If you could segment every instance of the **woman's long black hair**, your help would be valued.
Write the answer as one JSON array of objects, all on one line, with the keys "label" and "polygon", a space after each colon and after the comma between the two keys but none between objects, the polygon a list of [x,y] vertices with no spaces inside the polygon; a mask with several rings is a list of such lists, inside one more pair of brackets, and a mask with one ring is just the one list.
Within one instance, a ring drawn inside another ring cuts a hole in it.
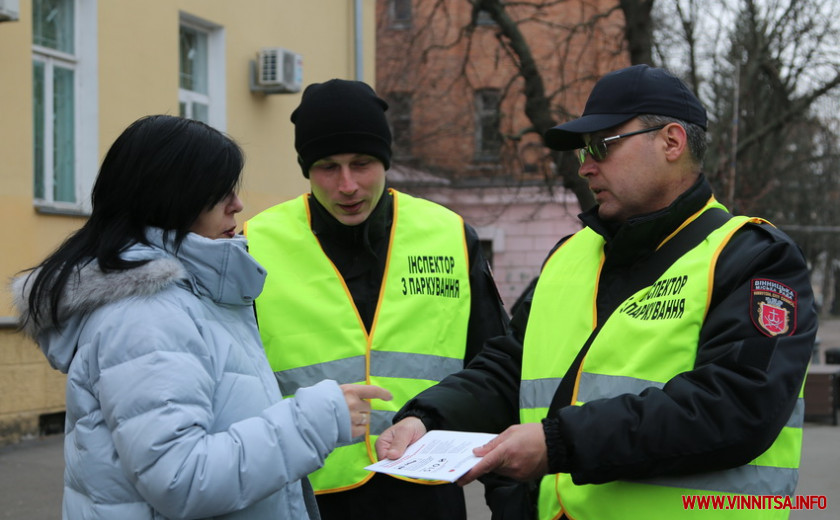
[{"label": "woman's long black hair", "polygon": [[243,151],[231,138],[202,122],[168,115],[152,115],[139,119],[126,128],[111,146],[102,163],[92,193],[92,213],[87,222],[67,239],[37,267],[29,295],[29,318],[36,324],[45,322],[44,312],[48,311],[53,323],[59,324],[58,311],[64,288],[68,280],[79,268],[95,259],[103,271],[118,271],[141,266],[147,261],[125,261],[119,254],[134,243],[146,243],[145,230],[149,226],[175,231],[173,246],[177,249],[200,214],[222,200],[238,187],[244,163]]}]

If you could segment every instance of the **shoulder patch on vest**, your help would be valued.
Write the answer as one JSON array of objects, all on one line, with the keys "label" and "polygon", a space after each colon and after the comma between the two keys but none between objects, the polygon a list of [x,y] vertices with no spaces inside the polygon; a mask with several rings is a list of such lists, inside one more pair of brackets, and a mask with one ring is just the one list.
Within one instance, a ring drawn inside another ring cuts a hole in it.
[{"label": "shoulder patch on vest", "polygon": [[796,324],[797,302],[797,293],[789,287],[776,281],[767,279],[751,279],[750,284],[750,313],[752,321],[761,333],[768,336],[789,335],[794,332]]}]

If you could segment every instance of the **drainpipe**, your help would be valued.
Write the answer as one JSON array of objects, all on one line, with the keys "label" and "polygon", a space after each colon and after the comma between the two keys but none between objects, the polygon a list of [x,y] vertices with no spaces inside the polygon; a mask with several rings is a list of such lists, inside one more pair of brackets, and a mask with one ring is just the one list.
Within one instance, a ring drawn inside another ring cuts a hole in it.
[{"label": "drainpipe", "polygon": [[363,13],[362,0],[354,0],[354,16],[355,26],[354,33],[355,69],[355,79],[359,81],[364,81],[363,72],[363,54],[362,31],[363,26],[362,19]]}]

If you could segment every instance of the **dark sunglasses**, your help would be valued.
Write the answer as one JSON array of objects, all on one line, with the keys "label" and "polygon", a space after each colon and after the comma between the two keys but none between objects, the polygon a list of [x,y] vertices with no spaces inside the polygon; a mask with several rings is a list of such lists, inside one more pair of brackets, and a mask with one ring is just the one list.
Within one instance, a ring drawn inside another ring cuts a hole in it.
[{"label": "dark sunglasses", "polygon": [[588,153],[596,162],[604,161],[607,157],[608,145],[621,139],[635,135],[646,133],[659,130],[667,125],[662,125],[618,135],[608,137],[591,142],[585,145],[586,146],[575,151],[580,163],[583,164]]}]

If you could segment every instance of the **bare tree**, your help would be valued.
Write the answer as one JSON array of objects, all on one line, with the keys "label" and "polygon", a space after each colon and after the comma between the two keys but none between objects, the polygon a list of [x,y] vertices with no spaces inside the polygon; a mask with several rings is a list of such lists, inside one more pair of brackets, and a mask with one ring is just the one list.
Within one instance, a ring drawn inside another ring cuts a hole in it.
[{"label": "bare tree", "polygon": [[[572,154],[552,152],[543,146],[542,135],[558,122],[578,116],[593,82],[606,71],[628,64],[620,6],[614,1],[531,0],[515,1],[487,0],[434,1],[414,2],[415,11],[402,32],[395,31],[384,8],[380,12],[379,50],[377,88],[385,92],[411,92],[416,122],[412,127],[412,159],[423,169],[458,178],[462,183],[472,175],[501,182],[514,183],[538,179],[550,187],[557,183],[574,193],[582,208],[589,208],[595,202],[585,183],[577,174],[577,164]],[[473,157],[471,129],[478,125],[473,119],[472,93],[487,88],[498,90],[500,114],[498,124],[502,139],[499,157],[484,162]],[[644,34],[646,30],[636,23],[632,33]],[[468,142],[459,148],[455,145],[465,136]]]},{"label": "bare tree", "polygon": [[[783,201],[789,195],[793,166],[812,164],[810,140],[821,133],[820,120],[811,113],[814,103],[835,92],[840,80],[838,41],[839,3],[816,0],[680,0],[669,2],[646,0],[428,0],[413,3],[417,11],[408,29],[397,36],[384,30],[379,36],[393,42],[378,59],[378,88],[390,91],[411,91],[420,115],[412,135],[413,157],[424,168],[457,178],[476,176],[510,182],[539,177],[550,186],[557,181],[574,193],[584,210],[593,204],[592,196],[577,174],[577,165],[570,154],[553,153],[542,146],[542,134],[557,123],[577,116],[594,81],[606,71],[629,64],[645,62],[666,67],[682,77],[708,106],[712,124],[706,173],[728,205],[742,212],[791,207]],[[453,145],[475,128],[472,97],[477,90],[490,87],[499,91],[501,145],[499,158],[481,164],[473,159],[472,141],[458,148]],[[429,107],[446,111],[429,116]]]},{"label": "bare tree", "polygon": [[795,237],[813,267],[818,300],[828,299],[834,291],[837,259],[840,252],[840,170],[837,116],[840,75],[840,4],[813,0],[708,0],[701,3],[693,0],[658,3],[655,53],[661,62],[692,80],[710,112],[710,147],[705,170],[722,200],[734,212],[765,217]]},{"label": "bare tree", "polygon": [[624,15],[625,21],[624,32],[631,64],[652,64],[653,35],[652,12],[654,0],[620,0],[619,5]]},{"label": "bare tree", "polygon": [[[785,200],[796,192],[797,186],[808,187],[823,148],[811,145],[816,137],[824,133],[824,114],[814,113],[815,103],[838,93],[840,82],[840,28],[838,3],[815,0],[708,0],[701,3],[690,0],[675,2],[661,2],[657,17],[657,56],[664,65],[690,79],[710,112],[710,152],[706,166],[707,173],[728,205],[738,212],[759,213],[793,223],[801,218],[784,209],[794,206]],[[697,34],[709,34],[705,39]]]},{"label": "bare tree", "polygon": [[[550,187],[558,185],[573,192],[583,210],[595,203],[584,182],[577,175],[577,165],[571,154],[548,151],[542,140],[543,133],[557,123],[577,117],[594,82],[605,72],[630,64],[643,63],[665,67],[684,79],[709,110],[709,149],[704,170],[720,199],[734,212],[766,217],[790,233],[800,243],[810,263],[826,274],[816,285],[826,299],[840,289],[835,280],[840,273],[840,163],[838,159],[840,59],[840,2],[817,0],[580,0],[414,0],[414,17],[398,31],[389,30],[387,15],[380,14],[377,88],[392,93],[408,93],[414,104],[409,152],[400,160],[467,185],[484,182],[511,184],[539,181]],[[497,99],[498,118],[476,119],[476,105]],[[490,145],[498,145],[498,155],[476,155],[475,144],[482,135]],[[394,6],[398,0],[378,0],[379,4]],[[486,92],[480,103],[475,100],[476,92]],[[483,130],[497,127],[497,135]]]}]

